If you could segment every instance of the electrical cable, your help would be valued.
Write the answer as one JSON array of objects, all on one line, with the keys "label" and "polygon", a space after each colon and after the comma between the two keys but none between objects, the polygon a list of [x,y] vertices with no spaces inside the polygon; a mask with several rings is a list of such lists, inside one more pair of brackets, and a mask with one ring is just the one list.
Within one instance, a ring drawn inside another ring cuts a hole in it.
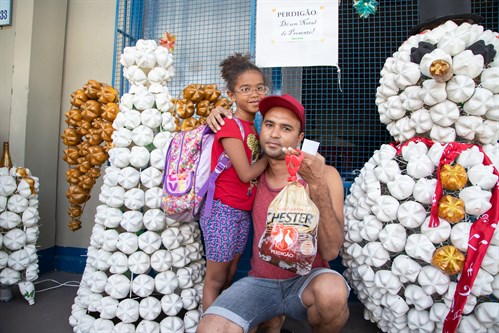
[{"label": "electrical cable", "polygon": [[52,282],[58,285],[54,286],[39,290],[34,290],[38,293],[54,289],[62,287],[79,287],[80,283],[79,281],[67,281],[62,283],[58,281],[51,279],[47,279],[39,281],[38,281],[34,283],[35,285],[44,282]]}]

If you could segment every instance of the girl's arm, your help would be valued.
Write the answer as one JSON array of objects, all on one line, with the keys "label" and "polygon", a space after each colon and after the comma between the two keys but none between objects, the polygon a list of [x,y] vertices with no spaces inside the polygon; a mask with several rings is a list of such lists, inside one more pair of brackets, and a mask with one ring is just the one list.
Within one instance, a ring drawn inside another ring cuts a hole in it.
[{"label": "girl's arm", "polygon": [[245,150],[243,142],[239,139],[233,138],[222,138],[221,142],[239,178],[242,182],[247,183],[256,178],[264,171],[267,166],[268,162],[266,155],[262,156],[258,161],[252,164],[248,160]]}]

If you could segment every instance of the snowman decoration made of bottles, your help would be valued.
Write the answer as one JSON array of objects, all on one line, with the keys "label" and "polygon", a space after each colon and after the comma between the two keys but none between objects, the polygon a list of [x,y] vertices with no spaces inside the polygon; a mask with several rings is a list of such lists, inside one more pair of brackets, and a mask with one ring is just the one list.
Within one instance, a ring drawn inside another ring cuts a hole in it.
[{"label": "snowman decoration made of bottles", "polygon": [[21,294],[31,305],[35,304],[35,288],[33,282],[38,279],[39,267],[36,245],[40,232],[39,222],[40,218],[38,209],[39,205],[39,178],[32,175],[30,169],[1,163],[0,168],[0,301],[9,301],[12,297],[12,286],[17,285]]},{"label": "snowman decoration made of bottles", "polygon": [[344,274],[365,307],[364,316],[385,332],[499,332],[499,294],[499,234],[496,230],[499,214],[498,172],[499,162],[499,34],[474,23],[457,24],[449,19],[434,28],[412,36],[385,62],[376,96],[376,102],[381,120],[395,139],[395,143],[382,145],[365,164],[355,180],[345,201],[345,240],[343,250],[343,263],[347,268]]},{"label": "snowman decoration made of bottles", "polygon": [[198,223],[177,221],[167,218],[160,208],[162,193],[161,187],[166,151],[177,126],[171,112],[173,108],[172,98],[166,85],[174,74],[172,50],[175,45],[175,37],[166,33],[159,43],[153,40],[138,40],[135,46],[125,47],[120,63],[124,66],[124,76],[131,84],[129,91],[120,98],[120,111],[114,121],[113,146],[109,151],[110,165],[106,168],[95,219],[95,225],[92,232],[86,265],[69,320],[74,332],[159,333],[168,332],[172,333],[195,332],[199,320],[205,265]]}]

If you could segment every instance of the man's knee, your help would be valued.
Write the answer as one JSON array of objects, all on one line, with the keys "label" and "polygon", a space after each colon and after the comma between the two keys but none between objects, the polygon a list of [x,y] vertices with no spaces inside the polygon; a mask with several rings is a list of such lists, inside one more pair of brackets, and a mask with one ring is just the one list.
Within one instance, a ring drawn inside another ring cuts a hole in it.
[{"label": "man's knee", "polygon": [[339,306],[343,304],[347,304],[349,292],[349,290],[342,276],[335,274],[323,273],[312,280],[307,287],[302,295],[305,305],[309,306],[314,305],[320,307],[326,307],[330,309],[333,306]]},{"label": "man's knee", "polygon": [[223,317],[216,315],[211,315],[209,314],[202,317],[197,328],[196,333],[211,333],[215,332],[224,333],[242,333],[243,329],[238,325]]},{"label": "man's knee", "polygon": [[340,332],[346,323],[349,317],[348,300],[348,296],[349,290],[344,280],[340,275],[332,274],[321,274],[312,280],[304,291],[302,298],[308,309],[308,320],[310,324],[314,329],[314,332]]},{"label": "man's knee", "polygon": [[320,320],[324,320],[328,321],[333,319],[338,320],[342,318],[347,319],[349,314],[348,307],[348,299],[345,295],[345,292],[339,291],[329,291],[317,296],[316,301],[313,306],[315,314],[319,317]]},{"label": "man's knee", "polygon": [[348,303],[349,290],[342,277],[338,277],[337,281],[333,284],[324,281],[320,286],[318,286],[315,294],[324,305],[328,307],[334,305],[339,306]]}]

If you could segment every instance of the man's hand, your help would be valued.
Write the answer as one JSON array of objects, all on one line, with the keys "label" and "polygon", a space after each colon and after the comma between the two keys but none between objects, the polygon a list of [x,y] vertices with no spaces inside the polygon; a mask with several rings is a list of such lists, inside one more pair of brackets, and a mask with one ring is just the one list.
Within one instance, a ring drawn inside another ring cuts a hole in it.
[{"label": "man's hand", "polygon": [[218,132],[225,123],[223,119],[225,117],[232,119],[232,114],[231,110],[229,110],[220,106],[218,106],[212,110],[206,119],[207,124],[214,133]]},{"label": "man's hand", "polygon": [[[298,172],[306,182],[310,185],[312,185],[324,183],[325,163],[325,158],[318,153],[315,155],[313,155],[303,152],[304,158],[299,168]],[[300,151],[290,147],[283,147],[282,149],[285,154],[290,155],[300,155]]]}]

